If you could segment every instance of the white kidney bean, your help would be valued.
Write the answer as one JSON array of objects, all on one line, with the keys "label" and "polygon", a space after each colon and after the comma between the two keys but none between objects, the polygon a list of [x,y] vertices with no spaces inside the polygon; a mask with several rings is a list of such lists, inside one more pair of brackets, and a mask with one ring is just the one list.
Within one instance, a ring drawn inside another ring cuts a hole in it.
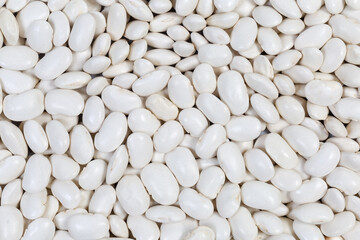
[{"label": "white kidney bean", "polygon": [[326,182],[327,182],[329,186],[338,188],[339,189],[345,192],[345,194],[350,195],[356,194],[356,193],[360,191],[360,176],[356,173],[353,171],[343,167],[336,167],[326,178]]},{"label": "white kidney bean", "polygon": [[240,188],[237,184],[229,183],[225,183],[224,185],[218,194],[217,198],[216,199],[216,207],[218,212],[221,217],[225,218],[229,218],[233,216],[237,211],[240,205],[241,199],[241,195]]},{"label": "white kidney bean", "polygon": [[191,136],[196,137],[200,137],[201,135],[209,125],[207,120],[203,113],[196,108],[186,108],[180,112],[178,117],[181,124],[184,128]]},{"label": "white kidney bean", "polygon": [[288,142],[291,147],[301,155],[305,157],[310,157],[312,156],[318,151],[319,147],[319,140],[316,134],[311,130],[302,126],[292,125],[287,127],[283,130],[282,135],[287,142]]},{"label": "white kidney bean", "polygon": [[240,115],[244,113],[248,109],[249,105],[249,97],[243,79],[241,75],[235,71],[229,71],[221,74],[218,79],[218,89],[221,100],[224,101],[234,115]]},{"label": "white kidney bean", "polygon": [[301,205],[300,205],[296,207],[292,210],[290,214],[296,219],[301,221],[305,223],[314,224],[321,224],[329,222],[333,220],[334,219],[334,215],[330,208],[327,206],[323,204],[319,203],[309,203]]},{"label": "white kidney bean", "polygon": [[23,190],[21,184],[21,180],[19,179],[15,179],[7,184],[2,191],[1,196],[1,205],[3,206],[8,205],[16,207],[19,203],[23,194]]},{"label": "white kidney bean", "polygon": [[225,128],[218,124],[213,124],[213,125],[207,128],[205,132],[201,136],[196,144],[196,154],[201,158],[210,158],[215,156],[217,151],[218,147],[226,141],[226,133]]},{"label": "white kidney bean", "polygon": [[142,108],[138,108],[132,111],[131,111],[129,115],[128,116],[128,124],[130,129],[134,132],[143,132],[151,136],[155,133],[160,126],[160,122],[149,110]]},{"label": "white kidney bean", "polygon": [[[358,44],[360,41],[360,25],[355,21],[341,14],[337,14],[333,16],[329,19],[329,24],[333,30],[334,37],[338,37],[348,43],[353,44]],[[348,26],[347,28],[343,28],[344,25]],[[352,29],[352,31],[349,31],[348,27]]]},{"label": "white kidney bean", "polygon": [[[66,71],[69,68],[73,58],[71,51],[66,47],[61,46],[53,48],[50,52],[49,52],[45,54],[45,55],[40,61],[36,63],[36,65],[34,69],[34,72],[37,77],[42,80],[51,80],[56,78]],[[58,59],[62,59],[62,61],[58,63]],[[1,56],[1,51],[0,53],[0,58]]]},{"label": "white kidney bean", "polygon": [[26,46],[5,46],[0,49],[0,66],[3,68],[11,70],[26,70],[34,67],[38,61],[38,55],[35,51],[30,48]]},{"label": "white kidney bean", "polygon": [[97,159],[90,161],[83,169],[79,175],[79,184],[83,189],[88,190],[94,190],[98,188],[104,181],[106,176],[107,163],[104,160],[100,159]]},{"label": "white kidney bean", "polygon": [[[248,49],[254,44],[258,31],[257,25],[253,18],[248,17],[244,17],[239,20],[234,27],[231,33],[231,41],[230,43],[232,48],[237,51],[244,51]],[[246,35],[241,34],[244,32],[248,32],[247,33]]]},{"label": "white kidney bean", "polygon": [[11,7],[7,6],[7,8],[2,8],[0,12],[0,28],[5,39],[8,43],[10,45],[16,45],[19,39],[19,27],[18,22],[17,22],[15,17],[9,9],[11,9]]},{"label": "white kidney bean", "polygon": [[290,193],[290,197],[293,202],[297,204],[301,204],[315,202],[320,199],[325,195],[327,187],[326,182],[320,178],[313,178],[310,180],[304,181],[298,189]]},{"label": "white kidney bean", "polygon": [[23,233],[24,229],[24,220],[22,215],[20,211],[16,208],[12,206],[4,205],[5,206],[0,206],[0,222],[1,220],[0,229],[0,238],[3,239],[20,239]]},{"label": "white kidney bean", "polygon": [[278,235],[282,233],[283,231],[283,224],[279,217],[271,213],[263,211],[259,211],[259,212],[254,213],[253,217],[255,221],[255,222],[261,231],[262,230],[265,234],[274,235]]},{"label": "white kidney bean", "polygon": [[275,173],[272,179],[271,178],[271,183],[276,187],[282,191],[288,192],[297,190],[300,186],[302,182],[302,178],[298,172],[292,169],[285,169],[277,167],[275,169]]},{"label": "white kidney bean", "polygon": [[359,155],[360,131],[359,69],[360,57],[360,5],[358,0],[228,0],[145,0],[46,0],[0,0],[0,112],[2,116],[0,123],[0,239],[142,239],[146,240],[215,239],[267,239],[272,240],[319,239],[357,239],[360,231],[360,197]]},{"label": "white kidney bean", "polygon": [[178,121],[168,121],[160,127],[153,137],[154,147],[156,151],[165,153],[169,152],[175,148],[177,146],[178,146],[183,139],[184,135],[183,129]]},{"label": "white kidney bean", "polygon": [[116,200],[116,194],[115,189],[111,186],[107,185],[103,185],[96,189],[89,203],[89,212],[92,213],[100,213],[105,215],[106,216],[110,215],[111,211]]},{"label": "white kidney bean", "polygon": [[201,46],[198,51],[198,56],[201,63],[207,63],[214,67],[221,67],[227,65],[231,62],[232,58],[232,54],[230,50],[226,45],[216,44],[206,44],[202,46]]},{"label": "white kidney bean", "polygon": [[[98,132],[95,136],[94,140],[94,144],[95,148],[101,151],[108,152],[115,150],[123,141],[125,137],[127,129],[127,123],[126,118],[124,114],[119,112],[113,112],[106,117],[101,127]],[[113,128],[115,122],[118,127]]]},{"label": "white kidney bean", "polygon": [[194,92],[193,88],[189,79],[184,76],[179,74],[171,77],[168,83],[168,92],[170,100],[179,108],[183,109],[192,107],[195,103],[195,99]]},{"label": "white kidney bean", "polygon": [[[67,17],[63,12],[59,11],[53,11],[49,16],[48,21],[50,24],[53,31],[53,36],[52,41],[55,47],[56,46],[62,46],[68,39],[70,35],[70,25],[69,21]],[[48,2],[49,6],[50,2]]]},{"label": "white kidney bean", "polygon": [[146,211],[146,216],[147,218],[156,222],[164,223],[168,223],[181,221],[185,220],[185,213],[180,209],[176,207],[172,206],[162,206],[158,205],[150,208]]},{"label": "white kidney bean", "polygon": [[[329,25],[325,24],[320,24],[311,27],[302,32],[296,39],[295,44],[295,48],[299,50],[310,47],[319,48],[321,48],[330,38],[332,33],[332,29]],[[317,40],[315,41],[309,41],[309,38],[314,38]]]},{"label": "white kidney bean", "polygon": [[137,239],[159,239],[160,233],[159,228],[156,223],[150,220],[143,216],[132,216],[130,215],[127,220],[127,224],[134,237]]},{"label": "white kidney bean", "polygon": [[215,239],[219,239],[221,240],[228,239],[230,235],[230,226],[228,222],[225,218],[220,217],[217,213],[214,213],[211,217],[205,220],[200,220],[199,224],[203,226],[206,226],[213,230],[215,234]]},{"label": "white kidney bean", "polygon": [[127,143],[127,147],[129,154],[130,159],[129,160],[130,163],[133,168],[140,168],[138,169],[145,167],[151,160],[153,156],[153,143],[151,139],[147,134],[143,133],[132,133],[132,134],[128,136]]},{"label": "white kidney bean", "polygon": [[30,220],[34,220],[40,217],[44,214],[46,207],[47,196],[47,192],[44,188],[41,192],[35,193],[31,193],[25,192],[22,197],[20,203],[20,208],[22,215],[26,218]]},{"label": "white kidney bean", "polygon": [[49,141],[49,145],[52,151],[57,154],[63,154],[68,150],[70,142],[69,134],[64,126],[60,121],[56,120],[52,120],[47,123],[45,130]]},{"label": "white kidney bean", "polygon": [[280,120],[279,119],[279,114],[276,109],[274,105],[265,97],[259,94],[253,94],[250,99],[250,102],[254,110],[262,119],[263,120],[268,123],[275,123]]},{"label": "white kidney bean", "polygon": [[255,149],[249,149],[251,150],[245,152],[244,157],[247,169],[249,170],[251,174],[261,181],[265,181],[264,182],[268,181],[274,177],[275,171],[272,163],[271,160],[262,150],[254,148]]},{"label": "white kidney bean", "polygon": [[300,238],[312,238],[324,240],[325,239],[322,233],[319,228],[315,225],[301,222],[302,221],[294,220],[293,224],[293,228],[296,235]]},{"label": "white kidney bean", "polygon": [[53,38],[53,30],[51,26],[47,21],[43,20],[36,20],[29,25],[27,36],[27,41],[30,47],[34,50],[39,53],[45,53],[49,51],[50,51],[53,46],[52,42]]},{"label": "white kidney bean", "polygon": [[164,165],[160,163],[151,163],[142,169],[141,174],[141,179],[148,191],[150,195],[152,195],[153,199],[157,202],[164,205],[168,205],[173,204],[177,200],[179,192],[179,187],[174,176],[172,174],[170,170]]},{"label": "white kidney bean", "polygon": [[80,214],[75,214],[71,216],[67,220],[67,224],[70,236],[74,238],[83,239],[95,237],[96,238],[102,238],[106,236],[109,230],[109,224],[105,216],[101,214],[92,214],[78,213]]},{"label": "white kidney bean", "polygon": [[30,193],[36,193],[42,191],[48,184],[50,179],[51,171],[51,165],[49,161],[45,156],[38,154],[31,156],[28,160],[25,168],[23,177],[22,186],[24,190]]},{"label": "white kidney bean", "polygon": [[210,199],[215,199],[225,181],[225,175],[221,168],[215,166],[211,166],[211,167],[205,169],[201,171],[199,179],[197,184],[196,187],[199,192],[205,196]]},{"label": "white kidney bean", "polygon": [[254,220],[251,215],[251,214],[248,209],[244,207],[240,207],[236,214],[229,218],[229,222],[232,230],[232,233],[235,239],[252,239],[256,237],[258,233],[258,229],[257,228]]},{"label": "white kidney bean", "polygon": [[59,201],[65,208],[72,209],[78,207],[80,203],[81,198],[80,200],[81,194],[79,188],[70,180],[63,181],[59,180],[54,180],[54,181],[51,186],[51,191],[52,193]]},{"label": "white kidney bean", "polygon": [[286,169],[290,169],[295,167],[296,166],[298,162],[298,158],[295,152],[281,136],[275,133],[271,133],[266,136],[264,144],[265,149],[267,153],[272,159],[274,161],[281,167]]},{"label": "white kidney bean", "polygon": [[149,73],[136,80],[132,85],[132,89],[137,95],[142,96],[148,96],[152,94],[156,93],[162,90],[167,84],[170,77],[170,75],[168,71],[162,70],[158,70]]},{"label": "white kidney bean", "polygon": [[178,147],[165,155],[165,160],[166,164],[176,178],[180,185],[184,187],[190,187],[194,186],[197,182],[199,178],[199,169],[195,159],[193,155],[189,149],[182,147]]},{"label": "white kidney bean", "polygon": [[[94,153],[94,146],[92,138],[90,134],[86,128],[82,125],[76,125],[72,130],[70,136],[70,148],[69,148],[71,156],[80,164],[85,164],[89,162],[93,157]],[[79,151],[80,147],[83,150]]]},{"label": "white kidney bean", "polygon": [[0,69],[0,74],[2,85],[2,90],[8,94],[17,94],[33,89],[37,82],[38,82],[33,76],[23,73],[19,71],[4,69]]},{"label": "white kidney bean", "polygon": [[[280,205],[281,201],[280,191],[278,189],[271,185],[263,182],[257,181],[248,181],[250,182],[245,182],[242,187],[242,200],[244,204],[250,207],[267,210],[275,209],[276,208]],[[266,199],[266,201],[263,201],[259,199]]]},{"label": "white kidney bean", "polygon": [[158,94],[154,94],[149,96],[146,100],[145,104],[146,108],[147,108],[152,111],[157,118],[164,121],[175,120],[178,115],[178,111],[179,111],[175,104],[173,103],[167,98]]},{"label": "white kidney bean", "polygon": [[231,142],[230,142],[220,145],[217,151],[217,157],[221,168],[224,172],[227,178],[233,183],[238,184],[242,182],[245,178],[245,165],[242,154],[241,154],[240,150],[236,144]]},{"label": "white kidney bean", "polygon": [[42,240],[48,239],[52,239],[55,233],[55,227],[54,223],[50,220],[46,218],[38,218],[30,223],[24,233],[23,239],[44,239]]},{"label": "white kidney bean", "polygon": [[73,160],[73,159],[68,157],[65,155],[60,155],[54,154],[50,156],[50,160],[52,169],[52,174],[56,179],[61,180],[71,180],[75,178],[79,173],[80,171],[80,167],[78,163]]},{"label": "white kidney bean", "polygon": [[187,214],[191,217],[192,217],[198,220],[206,219],[212,215],[214,210],[213,203],[207,198],[193,189],[189,188],[185,188],[180,192],[179,197],[179,204],[181,209]]},{"label": "white kidney bean", "polygon": [[10,154],[6,157],[0,161],[1,164],[0,169],[0,183],[3,184],[7,184],[13,180],[14,180],[20,176],[23,172],[25,168],[25,166],[27,166],[24,158],[20,156],[10,156]]},{"label": "white kidney bean", "polygon": [[146,191],[144,186],[139,177],[135,175],[125,175],[118,183],[116,189],[116,193],[121,205],[126,213],[133,216],[140,215],[144,213],[149,207],[150,201],[150,197]]},{"label": "white kidney bean", "polygon": [[162,224],[160,229],[161,231],[161,238],[166,239],[179,239],[179,240],[183,238],[187,235],[187,233],[193,230],[198,227],[198,222],[195,220],[190,218],[186,218],[185,220],[179,222],[171,223],[166,223]]},{"label": "white kidney bean", "polygon": [[330,207],[334,212],[340,212],[344,211],[346,204],[345,199],[343,195],[338,189],[334,188],[329,188],[326,193],[324,197],[321,199],[323,203],[324,203]]},{"label": "white kidney bean", "polygon": [[334,219],[331,221],[327,223],[321,224],[321,230],[325,236],[332,237],[340,236],[349,231],[355,226],[355,217],[353,213],[348,211],[346,211],[334,215]]}]

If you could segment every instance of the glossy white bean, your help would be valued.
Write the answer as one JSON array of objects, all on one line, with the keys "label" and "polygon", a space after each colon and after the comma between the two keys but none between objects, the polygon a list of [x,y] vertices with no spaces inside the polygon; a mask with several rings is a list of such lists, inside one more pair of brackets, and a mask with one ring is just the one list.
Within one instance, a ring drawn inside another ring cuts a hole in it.
[{"label": "glossy white bean", "polygon": [[319,147],[319,140],[317,135],[311,130],[302,126],[292,125],[287,127],[283,130],[282,135],[287,142],[288,142],[291,147],[301,155],[305,157],[310,157],[316,153],[318,151]]},{"label": "glossy white bean", "polygon": [[227,71],[223,73],[218,77],[218,89],[219,95],[222,101],[224,101],[229,108],[232,114],[236,115],[240,115],[244,113],[248,109],[249,105],[249,98],[244,81],[242,77],[238,72],[234,71]]},{"label": "glossy white bean", "polygon": [[109,224],[107,218],[101,214],[75,214],[71,216],[67,219],[67,224],[70,236],[76,239],[97,238],[102,238],[107,236],[109,229]]},{"label": "glossy white bean", "polygon": [[165,165],[158,163],[151,163],[144,167],[141,172],[141,179],[148,191],[150,195],[152,195],[153,199],[157,202],[164,205],[171,205],[177,200],[179,192],[179,187],[177,182],[175,178],[169,169]]},{"label": "glossy white bean", "polygon": [[0,229],[0,234],[1,232],[0,238],[3,239],[20,239],[23,233],[24,223],[24,219],[20,211],[16,208],[12,206],[6,206],[6,205],[0,207],[0,222],[1,220]]},{"label": "glossy white bean", "polygon": [[111,112],[105,119],[101,127],[95,136],[94,140],[94,144],[95,148],[101,151],[105,152],[109,152],[113,151],[120,146],[124,139],[127,131],[127,122],[126,118],[124,114],[120,112]]},{"label": "glossy white bean", "polygon": [[195,159],[191,151],[187,148],[182,147],[178,147],[165,155],[165,160],[166,164],[174,175],[181,186],[186,187],[190,187],[194,186],[197,182],[199,178],[199,169]]},{"label": "glossy white bean", "polygon": [[134,237],[137,239],[159,239],[160,233],[159,228],[156,223],[150,220],[143,216],[132,216],[130,215],[127,220],[127,224]]},{"label": "glossy white bean", "polygon": [[165,223],[177,222],[185,220],[185,214],[180,208],[172,206],[167,206],[157,205],[150,208],[146,211],[146,216],[147,218],[156,222]]},{"label": "glossy white bean", "polygon": [[39,154],[35,154],[28,159],[24,172],[23,180],[22,182],[22,186],[24,190],[30,193],[36,193],[42,191],[48,184],[50,180],[51,170],[51,166],[49,160],[44,156]]},{"label": "glossy white bean", "polygon": [[258,233],[258,229],[253,218],[252,218],[251,214],[248,209],[244,207],[240,207],[236,214],[230,218],[229,217],[229,222],[232,230],[232,234],[235,239],[255,239]]},{"label": "glossy white bean", "polygon": [[212,202],[204,196],[193,189],[188,188],[184,188],[180,193],[179,198],[179,204],[182,210],[191,217],[196,219],[199,220],[206,219],[212,215],[214,210],[214,208]]},{"label": "glossy white bean", "polygon": [[296,207],[292,210],[290,214],[295,217],[295,219],[299,220],[305,223],[314,224],[320,224],[329,222],[334,219],[334,215],[333,213],[329,207],[323,204],[319,203],[308,203],[306,204],[300,205]]},{"label": "glossy white bean", "polygon": [[168,121],[160,127],[156,133],[154,135],[153,140],[155,149],[156,151],[165,153],[169,152],[179,145],[182,140],[184,136],[184,132],[179,122],[175,121]]},{"label": "glossy white bean", "polygon": [[24,233],[23,239],[25,240],[35,239],[44,240],[53,238],[55,234],[55,226],[53,222],[50,219],[46,218],[38,218],[30,223]]},{"label": "glossy white bean", "polygon": [[221,190],[220,191],[216,199],[216,207],[218,212],[221,217],[226,218],[232,217],[237,211],[240,206],[241,200],[241,193],[240,188],[237,184],[229,183],[225,183]]},{"label": "glossy white bean", "polygon": [[217,156],[220,166],[223,170],[225,173],[227,178],[233,183],[238,184],[242,182],[245,178],[245,165],[242,154],[241,154],[240,150],[236,144],[232,142],[222,144],[218,149],[217,152]]},{"label": "glossy white bean", "polygon": [[326,182],[327,182],[329,186],[335,187],[341,190],[346,194],[350,195],[355,194],[360,191],[360,190],[358,190],[360,187],[360,176],[353,171],[343,167],[336,167],[326,178]]},{"label": "glossy white bean", "polygon": [[63,181],[59,180],[54,180],[51,186],[51,191],[55,198],[56,197],[63,206],[68,209],[72,209],[78,207],[80,203],[81,197],[81,193],[79,189],[75,183],[70,180]]},{"label": "glossy white bean", "polygon": [[70,153],[74,160],[78,162],[80,164],[85,164],[89,162],[93,157],[94,153],[94,147],[93,140],[88,130],[82,125],[76,125],[72,130],[70,134]]},{"label": "glossy white bean", "polygon": [[117,185],[116,189],[116,193],[121,205],[127,214],[134,216],[143,214],[149,207],[150,201],[150,197],[146,191],[144,186],[139,177],[135,175],[126,175],[121,179]]},{"label": "glossy white bean", "polygon": [[70,142],[69,134],[64,126],[60,121],[56,120],[50,120],[46,125],[46,129],[45,127],[47,138],[48,136],[49,145],[53,152],[57,154],[63,154],[68,150]]},{"label": "glossy white bean", "polygon": [[11,70],[25,70],[29,69],[33,67],[37,64],[38,60],[38,54],[33,50],[29,47],[25,46],[5,46],[0,49],[0,66],[3,68]]},{"label": "glossy white bean", "polygon": [[[73,59],[71,51],[69,48],[61,46],[53,48],[50,52],[49,52],[45,54],[45,56],[38,61],[34,69],[34,72],[37,77],[42,80],[50,80],[54,79],[59,76],[68,69]],[[59,63],[58,59],[63,59]]]},{"label": "glossy white bean", "polygon": [[0,161],[1,165],[0,170],[1,175],[0,179],[0,183],[3,184],[7,184],[13,180],[14,180],[20,176],[23,172],[25,168],[26,163],[24,158],[20,156],[11,156],[9,155]]},{"label": "glossy white bean", "polygon": [[[244,51],[248,49],[254,44],[257,34],[258,30],[256,22],[251,18],[249,17],[244,17],[239,20],[234,27],[231,34],[231,43],[230,43],[233,49],[237,51]],[[249,34],[244,35],[243,32],[247,32]]]},{"label": "glossy white bean", "polygon": [[272,185],[263,182],[257,181],[251,181],[245,182],[242,186],[242,200],[244,204],[250,207],[266,210],[276,209],[281,203],[280,191]]},{"label": "glossy white bean", "polygon": [[106,183],[108,184],[112,184],[119,181],[120,179],[123,175],[127,167],[128,163],[128,159],[129,157],[128,152],[125,146],[126,145],[122,145],[116,150],[115,150],[110,159],[108,165],[106,173]]},{"label": "glossy white bean", "polygon": [[222,126],[218,124],[213,124],[205,130],[205,131],[199,139],[197,143],[196,144],[196,152],[199,157],[207,159],[215,156],[217,151],[218,147],[226,141],[226,132],[223,126]]},{"label": "glossy white bean", "polygon": [[79,175],[79,179],[78,180],[80,187],[81,187],[86,190],[94,190],[101,186],[105,179],[106,175],[107,164],[104,160],[100,159],[95,159],[91,161],[84,167]]},{"label": "glossy white bean", "polygon": [[54,154],[50,156],[50,160],[52,168],[52,174],[56,179],[61,180],[71,180],[75,178],[79,173],[80,172],[80,168],[79,164],[74,161],[74,160],[70,158],[65,155],[60,155]]},{"label": "glossy white bean", "polygon": [[28,151],[24,137],[22,133],[18,127],[11,123],[3,120],[4,121],[0,121],[0,136],[4,144],[11,153],[25,157],[27,156],[28,152]]}]

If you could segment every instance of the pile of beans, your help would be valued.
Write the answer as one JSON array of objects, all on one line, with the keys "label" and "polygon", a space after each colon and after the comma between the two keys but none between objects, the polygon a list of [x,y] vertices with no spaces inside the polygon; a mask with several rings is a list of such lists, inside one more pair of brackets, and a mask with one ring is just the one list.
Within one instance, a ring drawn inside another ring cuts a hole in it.
[{"label": "pile of beans", "polygon": [[360,0],[62,0],[0,0],[0,240],[61,240],[119,239],[157,240],[360,240]]}]

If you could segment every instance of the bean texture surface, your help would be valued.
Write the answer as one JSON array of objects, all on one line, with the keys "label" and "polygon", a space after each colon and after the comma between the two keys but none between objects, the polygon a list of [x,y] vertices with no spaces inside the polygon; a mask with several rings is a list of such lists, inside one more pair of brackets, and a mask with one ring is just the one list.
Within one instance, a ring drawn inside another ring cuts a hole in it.
[{"label": "bean texture surface", "polygon": [[360,0],[0,0],[0,240],[311,240],[360,240]]}]

